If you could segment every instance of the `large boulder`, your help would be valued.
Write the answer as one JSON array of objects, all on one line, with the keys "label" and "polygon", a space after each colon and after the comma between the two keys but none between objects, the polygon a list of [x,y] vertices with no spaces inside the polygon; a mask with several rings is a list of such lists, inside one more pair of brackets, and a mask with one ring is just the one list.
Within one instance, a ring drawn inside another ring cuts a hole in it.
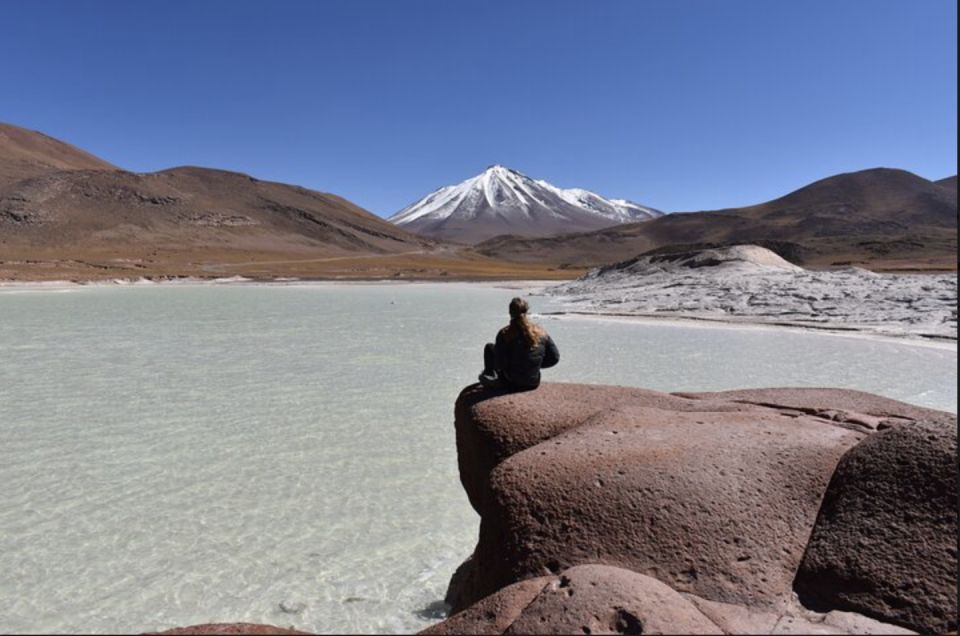
[{"label": "large boulder", "polygon": [[841,389],[795,387],[797,388],[747,389],[708,393],[676,393],[672,395],[723,401],[773,408],[784,414],[794,413],[812,415],[832,421],[837,425],[866,432],[872,432],[900,423],[927,420],[956,424],[956,415],[913,405],[865,392]]},{"label": "large boulder", "polygon": [[671,411],[682,411],[712,409],[719,412],[744,410],[750,408],[731,400],[711,401],[708,394],[698,394],[688,397],[629,387],[586,384],[544,383],[537,390],[517,393],[485,388],[478,384],[470,385],[461,392],[454,408],[456,421],[457,459],[460,469],[460,480],[474,509],[480,514],[490,472],[504,459],[580,425],[596,415],[620,406],[639,405]]},{"label": "large boulder", "polygon": [[620,405],[641,403],[666,409],[681,409],[692,400],[676,398],[670,395],[638,388],[552,383],[544,383],[536,390],[517,393],[485,388],[479,384],[471,385],[462,391],[455,405],[456,437],[461,482],[474,509],[480,513],[490,471],[504,459],[580,425],[594,415]]},{"label": "large boulder", "polygon": [[434,635],[449,634],[724,634],[722,630],[679,593],[657,580],[625,569],[601,565],[584,565],[568,569],[559,575],[532,579],[513,584],[482,600],[472,607],[420,633]]},{"label": "large boulder", "polygon": [[893,426],[870,437],[848,452],[841,460],[827,490],[824,502],[796,580],[796,589],[802,601],[811,607],[848,609],[925,632],[943,633],[957,630],[957,432],[956,423],[923,421]]},{"label": "large boulder", "polygon": [[505,633],[514,622],[549,583],[558,580],[558,577],[538,577],[517,582],[490,595],[444,621],[427,628],[419,633],[426,635],[459,634],[496,635]]},{"label": "large boulder", "polygon": [[775,612],[710,601],[690,594],[681,594],[656,579],[617,567],[595,564],[575,566],[555,575],[523,580],[503,588],[461,612],[420,632],[425,635],[472,634],[486,635],[517,634],[911,634],[915,632],[852,613],[834,611],[820,615],[792,604]]},{"label": "large boulder", "polygon": [[[731,624],[774,625],[763,629],[788,631],[809,620],[786,610],[794,604],[794,581],[827,488],[841,455],[879,430],[896,430],[917,420],[956,421],[954,416],[855,391],[826,389],[759,389],[739,392],[670,394],[622,387],[546,384],[534,391],[506,394],[487,391],[476,385],[463,390],[456,407],[456,429],[462,483],[481,518],[480,539],[472,557],[458,572],[447,595],[455,613],[519,581],[552,577],[581,564],[613,565],[657,580],[685,596],[723,607]],[[830,626],[820,614],[818,630],[867,629]]]},{"label": "large boulder", "polygon": [[514,581],[556,572],[581,563],[609,563],[655,577],[679,590],[717,600],[774,606],[788,597],[825,489],[839,457],[862,437],[858,433],[807,418],[788,417],[762,408],[744,412],[679,412],[641,406],[621,406],[596,416],[579,427],[503,460],[489,476],[490,495],[483,511],[474,571],[475,599]]},{"label": "large boulder", "polygon": [[581,424],[595,415],[623,405],[639,404],[664,410],[737,411],[763,406],[791,415],[802,412],[832,420],[849,422],[848,428],[872,429],[883,420],[911,420],[942,417],[944,413],[910,405],[864,392],[838,389],[798,388],[756,389],[710,393],[665,393],[630,387],[557,383],[544,383],[537,390],[515,393],[485,388],[478,384],[468,386],[460,393],[455,406],[456,434],[461,481],[475,510],[481,513],[481,501],[489,474],[502,460]]},{"label": "large boulder", "polygon": [[279,635],[305,635],[311,633],[288,628],[283,628],[271,625],[248,623],[207,623],[175,628],[159,632],[151,632],[150,634],[169,636],[213,635],[246,636]]}]

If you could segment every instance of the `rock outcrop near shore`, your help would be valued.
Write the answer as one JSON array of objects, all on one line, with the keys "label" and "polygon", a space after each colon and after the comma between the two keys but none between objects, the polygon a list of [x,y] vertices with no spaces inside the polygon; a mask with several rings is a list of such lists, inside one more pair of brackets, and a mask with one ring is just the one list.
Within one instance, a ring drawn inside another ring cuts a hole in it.
[{"label": "rock outcrop near shore", "polygon": [[456,430],[461,481],[482,522],[475,554],[456,572],[447,595],[455,614],[426,633],[871,633],[940,632],[956,630],[956,416],[856,391],[823,389],[778,389],[672,394],[622,387],[546,384],[534,391],[502,395],[474,385],[462,391],[456,406]]},{"label": "rock outcrop near shore", "polygon": [[933,422],[922,421],[894,426],[867,439],[844,455],[831,482],[795,584],[801,600],[813,606],[834,606],[888,618],[922,631],[946,632],[957,629],[957,431]]},{"label": "rock outcrop near shore", "polygon": [[280,635],[290,636],[299,635],[305,635],[310,633],[297,630],[269,625],[249,623],[208,623],[176,628],[160,632],[152,633],[158,636],[192,636],[196,635],[251,636]]},{"label": "rock outcrop near shore", "polygon": [[657,250],[620,263],[596,269],[578,279],[549,288],[544,292],[558,298],[572,311],[603,314],[609,312],[628,315],[683,318],[713,321],[787,325],[797,327],[865,332],[894,336],[955,340],[957,336],[957,273],[925,274],[881,274],[855,267],[822,271],[806,270],[788,262],[770,250],[754,245],[738,245],[720,248]]}]

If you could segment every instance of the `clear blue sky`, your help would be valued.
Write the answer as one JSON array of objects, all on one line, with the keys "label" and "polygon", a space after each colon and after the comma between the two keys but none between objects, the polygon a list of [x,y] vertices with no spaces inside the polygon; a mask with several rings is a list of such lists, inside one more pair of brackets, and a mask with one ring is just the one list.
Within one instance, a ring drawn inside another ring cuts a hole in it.
[{"label": "clear blue sky", "polygon": [[0,0],[0,120],[49,133],[135,172],[189,164],[223,168],[339,194],[383,216],[389,215],[435,188],[465,179],[498,162],[564,187],[582,187],[673,211],[707,209],[763,202],[830,174],[879,166],[900,167],[934,180],[957,173],[957,6],[955,0],[667,0],[657,1],[413,0],[365,1],[123,0]]}]

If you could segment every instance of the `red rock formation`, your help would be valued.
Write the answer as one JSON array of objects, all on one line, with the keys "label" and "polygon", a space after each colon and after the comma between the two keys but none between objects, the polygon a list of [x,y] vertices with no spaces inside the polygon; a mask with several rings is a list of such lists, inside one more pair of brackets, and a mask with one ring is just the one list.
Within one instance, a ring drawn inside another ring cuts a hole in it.
[{"label": "red rock formation", "polygon": [[810,605],[848,609],[920,630],[941,633],[957,631],[957,431],[955,422],[918,422],[899,425],[876,434],[849,451],[841,460],[826,493],[825,501],[795,583],[801,600]]},{"label": "red rock formation", "polygon": [[586,565],[569,568],[562,575],[532,579],[513,584],[486,598],[467,610],[421,633],[428,634],[532,634],[538,633],[575,634],[631,633],[636,634],[723,634],[721,630],[694,605],[668,586],[654,579],[625,569],[600,565]]},{"label": "red rock formation", "polygon": [[420,632],[425,635],[479,634],[484,635],[513,634],[869,634],[912,634],[916,633],[854,613],[834,611],[821,615],[796,606],[776,612],[710,601],[694,595],[678,593],[660,581],[625,569],[603,565],[581,565],[569,569],[558,575],[524,580],[506,587],[447,619]]},{"label": "red rock formation", "polygon": [[503,634],[521,615],[534,599],[538,597],[548,584],[557,581],[559,577],[539,577],[518,582],[504,588],[481,600],[467,609],[446,620],[420,632],[427,635],[438,634],[463,634],[494,635]]},{"label": "red rock formation", "polygon": [[266,635],[302,635],[310,633],[297,630],[284,628],[268,625],[248,623],[209,623],[176,628],[160,632],[156,632],[152,634],[172,636],[207,635],[255,636]]},{"label": "red rock formation", "polygon": [[[711,615],[713,628],[722,623],[739,630],[802,630],[831,621],[830,633],[898,631],[856,614],[849,619],[839,612],[807,616],[793,601],[793,583],[839,457],[875,431],[923,419],[953,422],[955,460],[956,417],[856,391],[820,389],[766,389],[707,394],[669,394],[619,387],[546,384],[535,391],[505,395],[489,393],[475,385],[462,392],[455,410],[461,480],[481,519],[480,540],[473,556],[454,577],[448,597],[456,612],[484,600],[435,633],[452,633],[469,625],[496,633],[522,631],[524,613],[541,604],[565,615],[570,603],[541,600],[545,584],[579,565],[605,564],[658,580]],[[594,608],[595,626],[549,618],[539,626],[545,630],[609,629],[609,606],[602,594],[576,611]],[[649,634],[664,615],[667,601],[645,608],[640,627]],[[915,576],[923,576],[924,563],[912,563]],[[841,603],[825,604],[818,609],[849,608]],[[511,584],[537,580],[518,591]],[[893,615],[873,613],[887,620],[898,620]],[[931,622],[909,623],[930,629]]]}]

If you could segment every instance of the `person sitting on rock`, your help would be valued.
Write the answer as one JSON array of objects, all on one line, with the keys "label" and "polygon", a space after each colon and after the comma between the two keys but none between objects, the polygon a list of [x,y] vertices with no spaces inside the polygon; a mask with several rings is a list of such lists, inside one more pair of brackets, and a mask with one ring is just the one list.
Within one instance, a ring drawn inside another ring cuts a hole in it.
[{"label": "person sitting on rock", "polygon": [[521,298],[513,298],[509,305],[510,324],[498,332],[495,343],[486,343],[484,350],[484,369],[478,378],[483,385],[490,388],[502,388],[510,390],[528,390],[538,388],[541,377],[540,369],[555,366],[559,361],[559,351],[551,337],[540,327],[532,322],[527,316],[529,304]]}]

